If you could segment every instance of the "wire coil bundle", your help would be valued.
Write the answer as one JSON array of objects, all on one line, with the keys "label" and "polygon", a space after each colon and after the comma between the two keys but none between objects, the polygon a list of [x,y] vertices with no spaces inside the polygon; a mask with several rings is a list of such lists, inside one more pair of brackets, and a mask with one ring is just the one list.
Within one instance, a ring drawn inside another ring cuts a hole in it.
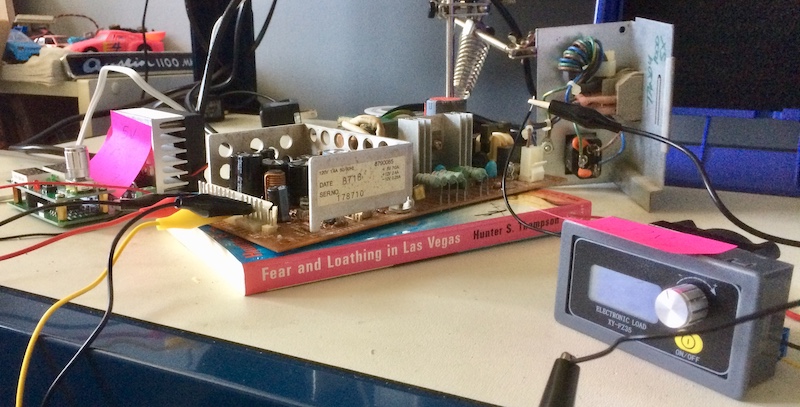
[{"label": "wire coil bundle", "polygon": [[563,53],[558,62],[558,70],[568,73],[573,81],[578,84],[584,83],[593,77],[599,69],[604,57],[603,47],[600,41],[592,37],[584,37],[574,41]]}]

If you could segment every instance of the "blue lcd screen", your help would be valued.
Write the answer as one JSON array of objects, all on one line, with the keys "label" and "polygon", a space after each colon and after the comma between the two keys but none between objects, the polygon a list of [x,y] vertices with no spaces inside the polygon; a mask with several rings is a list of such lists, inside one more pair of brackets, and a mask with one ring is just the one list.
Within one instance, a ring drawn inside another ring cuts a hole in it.
[{"label": "blue lcd screen", "polygon": [[591,265],[590,272],[588,298],[593,301],[647,322],[652,323],[658,322],[654,304],[656,298],[662,290],[660,286],[649,282],[640,280],[613,270],[597,265]]}]

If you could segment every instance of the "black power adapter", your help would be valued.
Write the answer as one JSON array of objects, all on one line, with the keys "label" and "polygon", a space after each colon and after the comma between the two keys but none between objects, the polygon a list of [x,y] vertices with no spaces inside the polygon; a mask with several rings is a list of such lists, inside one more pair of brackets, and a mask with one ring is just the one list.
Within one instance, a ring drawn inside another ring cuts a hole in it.
[{"label": "black power adapter", "polygon": [[285,100],[283,101],[271,102],[262,104],[260,110],[260,119],[262,127],[265,127],[301,123],[299,104],[295,101],[291,100]]}]

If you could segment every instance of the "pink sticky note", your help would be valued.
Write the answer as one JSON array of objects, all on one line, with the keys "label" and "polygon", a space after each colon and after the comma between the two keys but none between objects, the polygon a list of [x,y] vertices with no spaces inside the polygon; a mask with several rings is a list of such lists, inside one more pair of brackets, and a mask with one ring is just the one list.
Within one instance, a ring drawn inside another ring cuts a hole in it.
[{"label": "pink sticky note", "polygon": [[[97,183],[118,186],[129,186],[140,172],[152,154],[151,135],[151,127],[147,124],[142,123],[112,110],[111,115],[111,126],[108,131],[106,140],[98,152],[90,161],[90,175]],[[123,189],[111,190],[112,195],[120,196],[124,191]]]},{"label": "pink sticky note", "polygon": [[652,225],[643,224],[615,217],[608,217],[589,221],[578,221],[580,223],[597,230],[650,247],[670,253],[691,255],[710,254],[719,254],[730,250],[736,247],[735,245],[676,231]]}]

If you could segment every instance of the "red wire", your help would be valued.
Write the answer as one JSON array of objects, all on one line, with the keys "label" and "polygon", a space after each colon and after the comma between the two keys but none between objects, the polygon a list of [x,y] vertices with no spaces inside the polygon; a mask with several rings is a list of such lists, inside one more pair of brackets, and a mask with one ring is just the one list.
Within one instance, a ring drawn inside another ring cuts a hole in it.
[{"label": "red wire", "polygon": [[30,181],[32,182],[13,183],[0,186],[0,189],[23,186],[33,186],[40,187],[43,185],[77,186],[82,186],[99,188],[110,189],[122,189],[139,192],[147,194],[152,193],[152,191],[134,187],[117,186],[101,184],[91,183],[70,182],[48,181]]},{"label": "red wire", "polygon": [[800,322],[800,314],[790,310],[787,310],[786,312],[786,316],[791,319],[796,321]]},{"label": "red wire", "polygon": [[196,176],[200,174],[208,168],[208,164],[205,164],[193,172],[188,175],[191,177],[192,177]]},{"label": "red wire", "polygon": [[[109,227],[127,221],[137,215],[137,211],[106,222],[81,227],[65,232],[23,249],[4,255],[0,256],[0,261],[10,259],[33,251],[68,237]],[[167,216],[177,211],[177,208],[166,208],[148,215],[147,218],[160,217]],[[161,200],[153,206],[171,202],[174,202],[175,198],[172,197]],[[139,209],[140,212],[150,207]]]},{"label": "red wire", "polygon": [[[0,256],[0,261],[10,259],[33,251],[68,237],[109,227],[123,222],[131,218],[137,214],[135,212],[104,223],[90,225],[70,230],[21,250]],[[151,191],[133,187],[128,187],[91,183],[70,182],[48,181],[34,181],[30,182],[15,183],[4,185],[0,185],[0,189],[24,186],[29,186],[40,187],[44,185],[78,186],[82,186],[111,189],[124,189],[149,194]],[[168,198],[158,203],[174,201],[174,198]],[[163,211],[159,211],[152,216],[163,213]]]}]

